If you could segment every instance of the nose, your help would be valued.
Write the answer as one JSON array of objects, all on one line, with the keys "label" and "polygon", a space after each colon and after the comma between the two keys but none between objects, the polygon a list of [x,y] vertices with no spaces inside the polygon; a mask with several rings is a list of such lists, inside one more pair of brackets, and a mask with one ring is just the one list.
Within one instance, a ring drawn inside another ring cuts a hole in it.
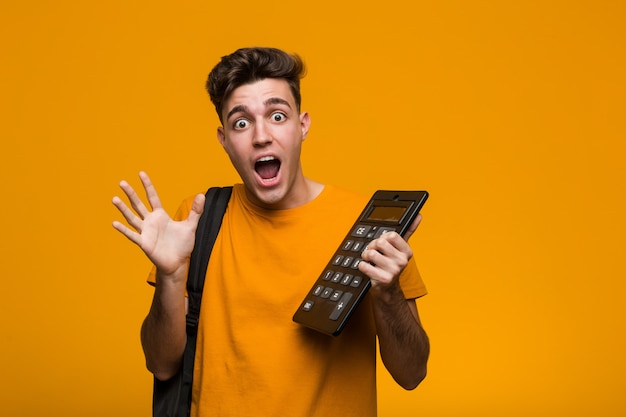
[{"label": "nose", "polygon": [[253,138],[253,144],[258,146],[262,146],[272,142],[273,138],[271,132],[269,128],[263,120],[255,122],[255,128]]}]

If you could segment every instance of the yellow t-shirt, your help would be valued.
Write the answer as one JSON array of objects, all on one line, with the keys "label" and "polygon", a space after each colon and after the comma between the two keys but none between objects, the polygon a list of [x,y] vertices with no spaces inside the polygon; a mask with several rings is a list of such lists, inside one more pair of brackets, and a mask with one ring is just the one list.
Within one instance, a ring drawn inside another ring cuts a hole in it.
[{"label": "yellow t-shirt", "polygon": [[[327,185],[316,199],[300,207],[287,210],[264,210],[248,202],[243,184],[236,184],[211,256],[204,288],[198,334],[192,401],[192,416],[205,417],[287,416],[292,417],[316,417],[341,416],[370,417],[376,415],[376,349],[375,328],[368,298],[363,301],[341,334],[337,337],[327,336],[293,322],[292,317],[315,280],[339,245],[367,202],[369,198]],[[413,260],[401,277],[401,285],[407,299],[416,298],[427,293]],[[177,214],[178,219],[186,218],[191,206],[191,200],[187,200]]]}]

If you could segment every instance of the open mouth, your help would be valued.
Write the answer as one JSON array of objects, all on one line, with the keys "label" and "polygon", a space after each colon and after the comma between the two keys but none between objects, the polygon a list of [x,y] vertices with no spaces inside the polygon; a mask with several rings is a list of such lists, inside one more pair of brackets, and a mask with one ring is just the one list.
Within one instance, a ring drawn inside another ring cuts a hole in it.
[{"label": "open mouth", "polygon": [[272,156],[268,156],[259,159],[255,164],[255,170],[260,177],[264,180],[270,180],[277,177],[281,165],[281,161]]}]

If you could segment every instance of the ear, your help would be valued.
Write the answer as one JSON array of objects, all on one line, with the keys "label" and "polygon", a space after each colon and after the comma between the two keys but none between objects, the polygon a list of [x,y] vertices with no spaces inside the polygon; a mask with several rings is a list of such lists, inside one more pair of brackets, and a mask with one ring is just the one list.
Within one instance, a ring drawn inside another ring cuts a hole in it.
[{"label": "ear", "polygon": [[304,141],[307,137],[311,122],[308,112],[304,112],[300,114],[300,120],[302,132],[302,140]]},{"label": "ear", "polygon": [[224,128],[221,126],[217,128],[217,138],[220,144],[224,147],[225,139],[225,135]]}]

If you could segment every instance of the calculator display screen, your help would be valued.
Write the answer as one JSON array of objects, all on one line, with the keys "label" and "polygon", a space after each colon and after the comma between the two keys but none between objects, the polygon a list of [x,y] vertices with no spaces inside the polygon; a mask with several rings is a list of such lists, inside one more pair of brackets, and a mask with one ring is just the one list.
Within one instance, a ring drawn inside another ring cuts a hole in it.
[{"label": "calculator display screen", "polygon": [[393,222],[399,223],[402,218],[407,208],[408,207],[392,206],[374,206],[368,216],[366,220],[378,221]]}]

